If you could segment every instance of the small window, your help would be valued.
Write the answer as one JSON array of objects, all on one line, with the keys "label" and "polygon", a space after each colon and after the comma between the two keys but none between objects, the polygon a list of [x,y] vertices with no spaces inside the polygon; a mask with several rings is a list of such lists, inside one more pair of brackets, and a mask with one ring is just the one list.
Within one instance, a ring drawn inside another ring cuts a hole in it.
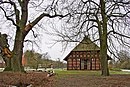
[{"label": "small window", "polygon": [[73,59],[73,62],[77,61],[75,60],[77,59]]},{"label": "small window", "polygon": [[78,57],[79,57],[78,53],[77,56]]},{"label": "small window", "polygon": [[82,53],[80,56],[81,57],[83,57]]},{"label": "small window", "polygon": [[76,52],[76,54],[79,54],[79,52]]},{"label": "small window", "polygon": [[77,61],[80,61],[80,59],[77,59]]},{"label": "small window", "polygon": [[72,61],[72,59],[68,59],[68,61]]},{"label": "small window", "polygon": [[90,57],[89,53],[87,56],[88,57]]}]

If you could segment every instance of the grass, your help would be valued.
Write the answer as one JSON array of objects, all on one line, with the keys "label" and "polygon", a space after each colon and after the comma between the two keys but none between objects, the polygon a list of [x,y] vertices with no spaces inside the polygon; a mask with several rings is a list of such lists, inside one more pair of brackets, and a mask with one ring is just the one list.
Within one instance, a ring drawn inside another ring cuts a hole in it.
[{"label": "grass", "polygon": [[65,70],[56,70],[55,72],[60,75],[66,75],[64,74],[68,75],[75,74],[79,74],[84,75],[82,74],[93,75],[100,75],[100,71],[84,71],[80,70],[82,71],[78,70],[67,70],[69,71]]},{"label": "grass", "polygon": [[[94,71],[80,70],[62,70],[58,69],[60,70],[55,70],[55,72],[59,75],[71,75],[75,74],[86,75],[93,75],[96,76],[94,75],[99,76],[101,75],[101,71]],[[119,74],[130,74],[130,72],[119,71],[111,70],[110,71],[110,75]]]}]

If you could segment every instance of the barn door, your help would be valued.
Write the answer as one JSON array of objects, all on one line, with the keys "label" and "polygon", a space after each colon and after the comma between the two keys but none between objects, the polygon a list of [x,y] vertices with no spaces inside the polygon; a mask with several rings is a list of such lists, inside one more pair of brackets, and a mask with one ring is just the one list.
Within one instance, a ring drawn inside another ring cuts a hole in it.
[{"label": "barn door", "polygon": [[84,69],[87,70],[87,64],[88,60],[86,58],[84,61]]},{"label": "barn door", "polygon": [[87,59],[82,59],[81,62],[81,70],[90,70],[91,68],[91,61]]},{"label": "barn door", "polygon": [[81,59],[81,70],[84,70],[84,59]]}]

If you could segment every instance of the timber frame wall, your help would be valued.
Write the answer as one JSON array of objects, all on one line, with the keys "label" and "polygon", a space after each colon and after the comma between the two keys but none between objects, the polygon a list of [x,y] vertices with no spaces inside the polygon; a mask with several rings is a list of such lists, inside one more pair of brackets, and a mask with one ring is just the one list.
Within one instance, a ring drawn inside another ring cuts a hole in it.
[{"label": "timber frame wall", "polygon": [[67,57],[67,70],[100,70],[101,68],[100,60],[99,55],[100,51],[98,50],[92,50],[90,51],[71,51],[71,52]]}]

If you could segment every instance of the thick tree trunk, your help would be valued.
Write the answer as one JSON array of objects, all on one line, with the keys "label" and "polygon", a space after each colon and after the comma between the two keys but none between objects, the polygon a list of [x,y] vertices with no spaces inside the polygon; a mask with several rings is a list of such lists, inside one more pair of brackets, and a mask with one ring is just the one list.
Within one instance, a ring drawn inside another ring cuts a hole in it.
[{"label": "thick tree trunk", "polygon": [[15,40],[14,48],[12,52],[12,58],[11,63],[12,71],[17,72],[17,71],[22,72],[24,71],[24,69],[22,65],[22,61],[23,49],[23,43],[24,39],[23,34],[20,29],[17,29],[16,33]]},{"label": "thick tree trunk", "polygon": [[108,64],[107,55],[107,18],[105,10],[105,1],[104,0],[100,0],[101,8],[101,12],[102,20],[99,26],[100,26],[100,35],[99,33],[100,39],[100,53],[101,63],[102,75],[105,76],[109,76]]},{"label": "thick tree trunk", "polygon": [[100,54],[101,62],[101,66],[102,74],[101,75],[105,76],[109,76],[108,62],[107,57],[107,38],[106,37],[102,37],[100,43]]},{"label": "thick tree trunk", "polygon": [[13,49],[11,58],[5,58],[6,60],[6,66],[5,71],[21,72],[24,72],[24,69],[22,65],[22,60],[23,50],[23,46],[24,36],[20,29],[17,29],[15,38],[14,49]]},{"label": "thick tree trunk", "polygon": [[100,54],[101,68],[102,74],[101,75],[105,76],[109,76],[108,62],[107,57],[107,29],[106,22],[103,28],[101,26],[100,22],[98,21],[99,37],[100,37]]}]

